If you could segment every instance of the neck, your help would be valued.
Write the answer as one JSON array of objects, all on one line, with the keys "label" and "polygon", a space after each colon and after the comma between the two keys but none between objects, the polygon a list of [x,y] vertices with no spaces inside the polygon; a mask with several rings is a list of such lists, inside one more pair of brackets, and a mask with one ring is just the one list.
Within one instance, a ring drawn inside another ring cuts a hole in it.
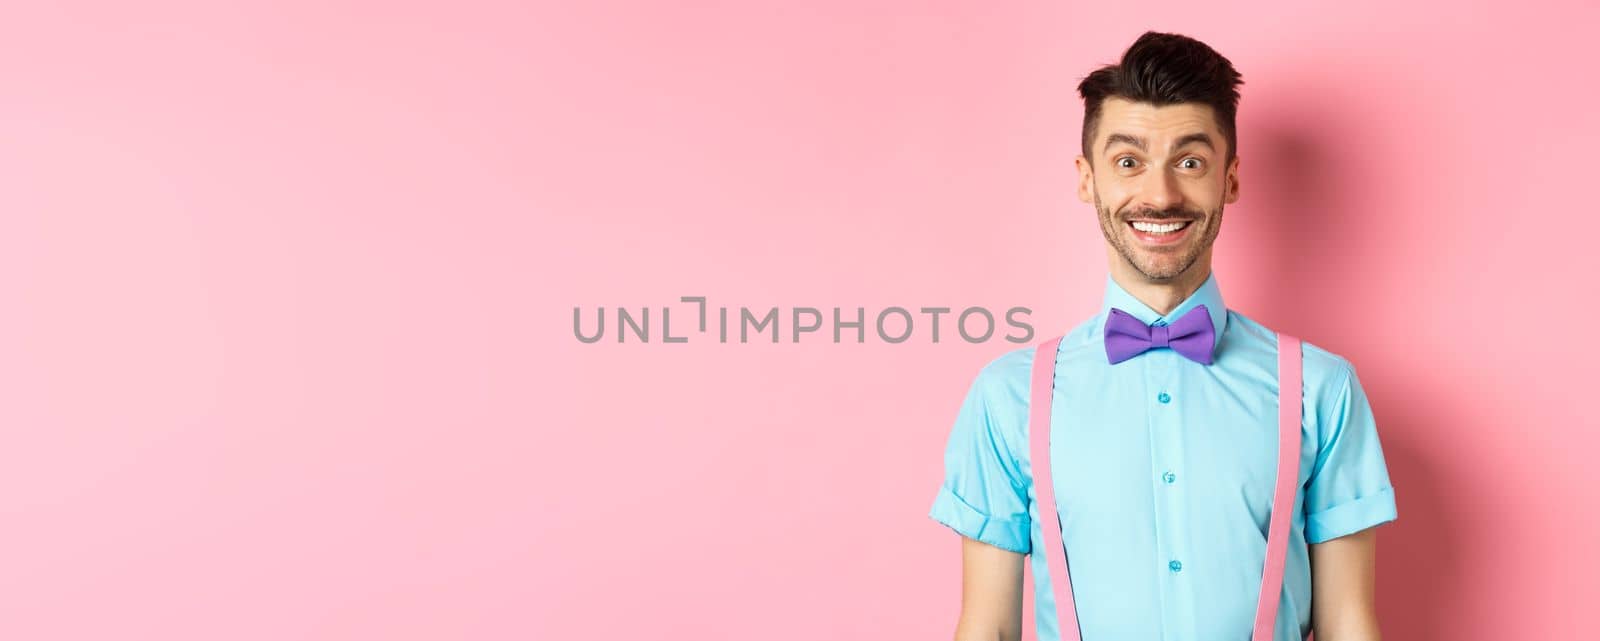
[{"label": "neck", "polygon": [[1124,260],[1113,249],[1110,274],[1114,281],[1131,295],[1161,315],[1166,315],[1194,293],[1204,283],[1211,273],[1209,256],[1203,256],[1184,272],[1169,279],[1150,279]]}]

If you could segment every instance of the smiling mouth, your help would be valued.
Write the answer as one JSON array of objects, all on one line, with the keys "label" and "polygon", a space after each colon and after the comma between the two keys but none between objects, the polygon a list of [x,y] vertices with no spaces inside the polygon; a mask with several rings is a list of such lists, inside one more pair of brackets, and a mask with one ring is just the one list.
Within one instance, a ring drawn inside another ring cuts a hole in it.
[{"label": "smiling mouth", "polygon": [[1135,237],[1149,245],[1162,245],[1171,244],[1185,237],[1193,224],[1194,220],[1170,220],[1168,221],[1129,221],[1125,222],[1132,231]]},{"label": "smiling mouth", "polygon": [[1185,219],[1181,221],[1157,222],[1135,221],[1130,221],[1129,224],[1136,229],[1148,233],[1171,233],[1182,229],[1193,222]]}]

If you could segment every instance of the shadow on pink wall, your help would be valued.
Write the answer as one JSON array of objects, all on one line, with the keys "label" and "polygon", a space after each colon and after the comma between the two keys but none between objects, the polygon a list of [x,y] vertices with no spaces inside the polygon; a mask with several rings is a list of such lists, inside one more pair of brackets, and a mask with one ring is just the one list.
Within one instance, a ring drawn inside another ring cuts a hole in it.
[{"label": "shadow on pink wall", "polygon": [[1264,295],[1244,313],[1351,359],[1373,407],[1397,502],[1398,520],[1379,527],[1377,602],[1385,638],[1404,639],[1467,638],[1475,632],[1462,612],[1459,586],[1473,584],[1473,549],[1490,543],[1474,539],[1459,510],[1451,508],[1450,497],[1479,495],[1472,487],[1486,477],[1443,478],[1441,457],[1450,455],[1429,437],[1443,427],[1472,425],[1470,394],[1447,394],[1448,388],[1428,378],[1436,367],[1396,338],[1405,334],[1382,324],[1407,319],[1427,320],[1427,310],[1407,309],[1379,293],[1395,286],[1380,279],[1405,278],[1423,267],[1407,242],[1397,242],[1391,217],[1406,215],[1408,185],[1380,161],[1394,146],[1387,134],[1405,127],[1380,105],[1384,92],[1334,91],[1333,85],[1363,90],[1363,85],[1340,82],[1328,85],[1259,87],[1241,114],[1241,219],[1232,231],[1246,239],[1236,247],[1218,251],[1252,267],[1225,271],[1247,291]]}]

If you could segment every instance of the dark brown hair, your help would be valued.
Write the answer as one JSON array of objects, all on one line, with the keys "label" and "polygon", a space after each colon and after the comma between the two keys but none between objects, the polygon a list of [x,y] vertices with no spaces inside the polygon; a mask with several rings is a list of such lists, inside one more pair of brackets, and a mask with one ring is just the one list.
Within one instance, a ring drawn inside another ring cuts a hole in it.
[{"label": "dark brown hair", "polygon": [[1211,106],[1227,145],[1227,161],[1231,161],[1237,151],[1235,121],[1242,77],[1228,60],[1204,43],[1184,35],[1147,31],[1128,48],[1118,64],[1101,67],[1083,79],[1077,88],[1085,103],[1082,136],[1083,155],[1092,162],[1092,148],[1103,101],[1110,96],[1160,106],[1183,103],[1200,103]]}]

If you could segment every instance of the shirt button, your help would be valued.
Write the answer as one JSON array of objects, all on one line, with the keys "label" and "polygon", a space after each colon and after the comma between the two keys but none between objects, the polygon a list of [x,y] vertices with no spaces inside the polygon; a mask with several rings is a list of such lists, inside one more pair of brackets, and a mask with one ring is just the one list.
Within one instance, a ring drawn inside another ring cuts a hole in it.
[{"label": "shirt button", "polygon": [[1176,560],[1169,561],[1169,568],[1172,572],[1176,573],[1181,571],[1182,567],[1182,563]]},{"label": "shirt button", "polygon": [[1176,478],[1174,473],[1169,472],[1165,472],[1162,477],[1165,483],[1170,484],[1174,483]]},{"label": "shirt button", "polygon": [[1165,404],[1170,402],[1171,398],[1169,394],[1165,392],[1159,393],[1157,398],[1159,402]]}]

